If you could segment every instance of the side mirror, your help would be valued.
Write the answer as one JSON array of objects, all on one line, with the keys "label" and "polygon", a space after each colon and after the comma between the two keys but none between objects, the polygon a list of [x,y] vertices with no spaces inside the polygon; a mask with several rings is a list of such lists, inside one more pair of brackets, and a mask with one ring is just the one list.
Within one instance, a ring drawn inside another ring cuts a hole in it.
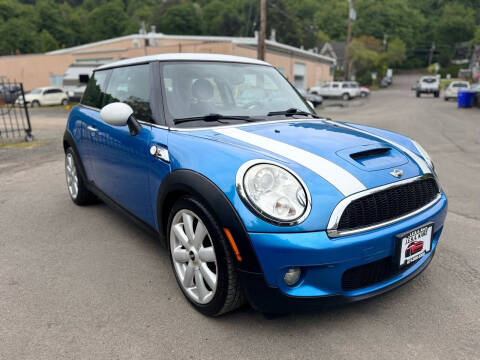
[{"label": "side mirror", "polygon": [[100,112],[101,119],[105,122],[113,126],[123,126],[128,125],[131,136],[136,136],[141,130],[141,126],[138,122],[133,115],[133,109],[127,104],[119,102],[115,102],[107,105],[102,108]]}]

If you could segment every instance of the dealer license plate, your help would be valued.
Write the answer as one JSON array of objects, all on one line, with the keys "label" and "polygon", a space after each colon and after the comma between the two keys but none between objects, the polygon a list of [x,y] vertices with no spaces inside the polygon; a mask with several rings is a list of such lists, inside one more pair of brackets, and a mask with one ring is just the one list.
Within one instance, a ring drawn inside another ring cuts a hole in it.
[{"label": "dealer license plate", "polygon": [[433,224],[427,224],[429,225],[424,225],[408,232],[402,234],[398,236],[400,244],[399,249],[399,266],[401,267],[413,263],[421,258],[431,250],[431,245],[433,230]]}]

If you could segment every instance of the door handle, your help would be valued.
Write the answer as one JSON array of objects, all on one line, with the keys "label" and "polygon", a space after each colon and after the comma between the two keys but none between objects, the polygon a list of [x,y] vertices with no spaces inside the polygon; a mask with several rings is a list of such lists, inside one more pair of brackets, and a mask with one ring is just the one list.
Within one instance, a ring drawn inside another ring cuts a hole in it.
[{"label": "door handle", "polygon": [[99,130],[96,128],[91,126],[87,126],[87,129],[92,132],[96,132]]}]

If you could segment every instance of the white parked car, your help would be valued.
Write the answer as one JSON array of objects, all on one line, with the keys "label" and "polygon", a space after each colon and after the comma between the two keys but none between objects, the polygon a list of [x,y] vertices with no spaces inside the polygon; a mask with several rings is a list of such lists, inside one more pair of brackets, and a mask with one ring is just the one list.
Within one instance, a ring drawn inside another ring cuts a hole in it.
[{"label": "white parked car", "polygon": [[470,89],[470,83],[466,81],[452,81],[445,90],[444,96],[444,100],[447,101],[453,98],[457,98],[459,90],[463,90]]},{"label": "white parked car", "polygon": [[[43,87],[41,88],[37,88],[31,91],[25,95],[25,101],[29,106],[34,107],[49,105],[68,105],[68,95],[65,90],[59,87]],[[23,106],[23,102],[21,98],[18,98],[15,104]]]},{"label": "white parked car", "polygon": [[337,82],[328,82],[320,86],[312,87],[310,90],[311,93],[320,95],[325,98],[332,98],[339,97],[343,100],[349,100],[356,97],[360,96],[360,88],[356,82],[346,81],[348,82]]},{"label": "white parked car", "polygon": [[435,97],[439,97],[440,89],[440,82],[439,77],[435,76],[424,76],[422,77],[421,77],[416,90],[416,96],[420,98],[420,95],[425,93],[430,94],[434,94]]}]

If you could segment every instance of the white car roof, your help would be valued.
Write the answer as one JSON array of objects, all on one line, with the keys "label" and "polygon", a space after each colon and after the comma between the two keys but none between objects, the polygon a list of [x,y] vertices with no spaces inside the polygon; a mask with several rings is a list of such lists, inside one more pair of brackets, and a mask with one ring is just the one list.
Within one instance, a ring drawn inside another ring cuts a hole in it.
[{"label": "white car roof", "polygon": [[273,66],[268,63],[255,59],[244,57],[220,54],[200,53],[168,53],[166,54],[161,54],[127,59],[103,65],[94,70],[98,70],[116,67],[136,64],[157,61],[208,61],[231,62]]}]

